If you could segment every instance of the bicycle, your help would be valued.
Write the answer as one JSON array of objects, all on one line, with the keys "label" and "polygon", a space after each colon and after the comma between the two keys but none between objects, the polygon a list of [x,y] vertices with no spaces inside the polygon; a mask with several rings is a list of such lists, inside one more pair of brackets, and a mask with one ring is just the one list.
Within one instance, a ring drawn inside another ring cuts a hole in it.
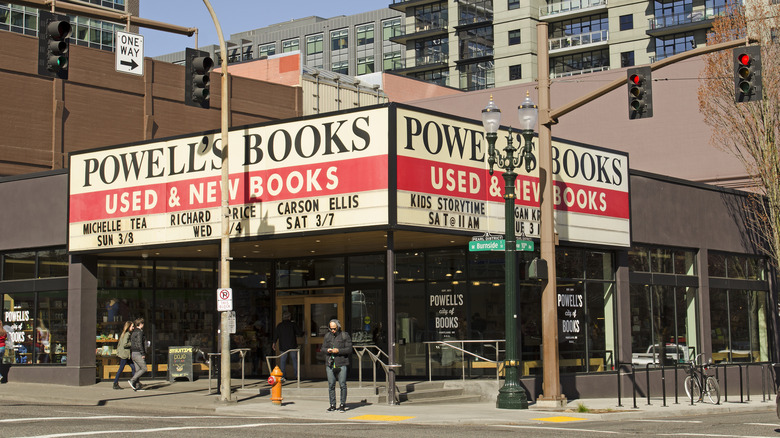
[{"label": "bicycle", "polygon": [[686,393],[689,399],[695,398],[698,403],[702,401],[705,394],[713,404],[719,404],[720,400],[720,391],[718,382],[715,377],[705,374],[710,365],[704,364],[700,367],[696,367],[696,361],[704,354],[698,354],[693,361],[688,363],[689,374],[684,381],[684,385]]}]

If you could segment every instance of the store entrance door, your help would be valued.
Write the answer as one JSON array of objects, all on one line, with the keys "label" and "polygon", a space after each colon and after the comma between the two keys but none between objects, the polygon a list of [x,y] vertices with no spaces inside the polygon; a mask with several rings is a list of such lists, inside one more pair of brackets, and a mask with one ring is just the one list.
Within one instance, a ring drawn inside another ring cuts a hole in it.
[{"label": "store entrance door", "polygon": [[303,331],[303,336],[298,338],[298,344],[301,351],[300,364],[301,364],[301,379],[325,378],[325,355],[320,348],[328,329],[330,320],[335,318],[344,323],[344,298],[343,291],[340,295],[293,296],[277,296],[276,303],[276,321],[282,321],[282,313],[291,312],[292,320]]}]

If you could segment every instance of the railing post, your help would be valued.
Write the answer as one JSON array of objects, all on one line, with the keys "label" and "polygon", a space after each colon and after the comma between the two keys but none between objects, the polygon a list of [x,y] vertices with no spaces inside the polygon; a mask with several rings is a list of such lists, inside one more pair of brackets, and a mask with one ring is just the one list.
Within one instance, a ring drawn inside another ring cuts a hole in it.
[{"label": "railing post", "polygon": [[617,393],[618,403],[617,407],[623,407],[622,403],[621,402],[621,375],[620,364],[618,361],[616,365],[617,375]]},{"label": "railing post", "polygon": [[633,394],[633,407],[634,409],[638,409],[638,407],[636,401],[636,389],[637,385],[636,382],[635,367],[633,363],[631,365],[632,378]]},{"label": "railing post", "polygon": [[431,344],[429,342],[428,345],[428,366],[429,382],[433,381],[432,380],[432,372],[431,353],[430,348]]},{"label": "railing post", "polygon": [[678,395],[678,371],[679,365],[676,361],[674,368],[674,382],[675,400],[675,404],[679,404]]},{"label": "railing post", "polygon": [[739,377],[740,391],[740,403],[744,402],[743,388],[743,384],[742,365],[738,364]]},{"label": "railing post", "polygon": [[666,402],[666,396],[665,375],[665,367],[662,363],[661,367],[661,371],[662,391],[662,398],[663,402],[662,405],[663,407],[667,407]]},{"label": "railing post", "polygon": [[746,380],[746,384],[747,390],[746,388],[747,396],[747,401],[750,402],[750,365],[752,364],[748,364],[745,366]]},{"label": "railing post", "polygon": [[723,369],[724,379],[724,402],[728,402],[728,374],[726,365],[722,365]]},{"label": "railing post", "polygon": [[646,366],[646,381],[647,401],[647,405],[651,405],[650,384],[650,378],[649,374],[650,368],[650,364],[649,362]]}]

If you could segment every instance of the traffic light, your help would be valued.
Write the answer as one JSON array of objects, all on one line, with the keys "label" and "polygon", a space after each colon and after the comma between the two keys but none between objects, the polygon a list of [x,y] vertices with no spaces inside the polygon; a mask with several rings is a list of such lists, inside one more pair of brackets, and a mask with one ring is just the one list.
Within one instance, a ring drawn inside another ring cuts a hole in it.
[{"label": "traffic light", "polygon": [[208,52],[187,48],[185,54],[186,59],[185,70],[185,104],[191,106],[210,109],[210,83],[209,73],[213,66],[213,60],[208,56]]},{"label": "traffic light", "polygon": [[69,20],[67,16],[53,13],[41,10],[39,16],[38,35],[39,39],[38,56],[38,74],[43,76],[58,77],[62,79],[68,79],[69,57],[69,44],[67,40],[71,33],[72,28]]},{"label": "traffic light", "polygon": [[652,91],[652,87],[651,68],[646,66],[628,69],[627,76],[629,107],[629,118],[634,119],[649,118],[653,116]]},{"label": "traffic light", "polygon": [[734,68],[735,99],[736,103],[747,102],[761,101],[763,96],[761,72],[762,68],[760,46],[748,46],[738,48],[733,50]]}]

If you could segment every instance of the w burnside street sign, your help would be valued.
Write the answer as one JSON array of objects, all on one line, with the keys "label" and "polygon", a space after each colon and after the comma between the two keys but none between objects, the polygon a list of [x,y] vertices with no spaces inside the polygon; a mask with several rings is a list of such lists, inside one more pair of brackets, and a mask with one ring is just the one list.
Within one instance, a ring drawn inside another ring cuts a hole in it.
[{"label": "w burnside street sign", "polygon": [[[505,240],[478,240],[469,242],[469,251],[505,251]],[[534,241],[516,240],[516,251],[534,251]]]}]

